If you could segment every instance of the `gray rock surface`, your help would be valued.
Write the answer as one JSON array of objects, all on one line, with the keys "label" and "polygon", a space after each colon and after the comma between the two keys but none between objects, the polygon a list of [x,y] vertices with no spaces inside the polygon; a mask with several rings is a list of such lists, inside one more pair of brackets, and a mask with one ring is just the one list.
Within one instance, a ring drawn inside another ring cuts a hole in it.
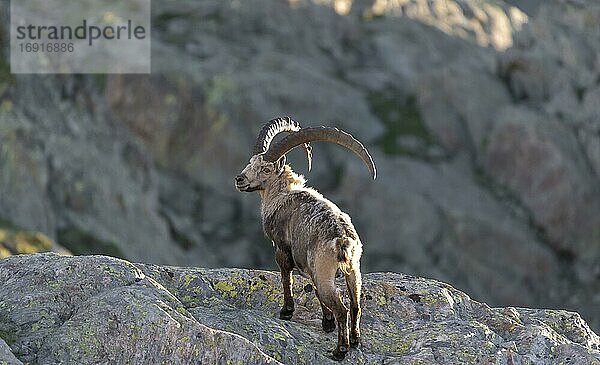
[{"label": "gray rock surface", "polygon": [[[156,3],[153,7],[153,74],[149,76],[8,76],[4,57],[0,63],[0,207],[0,220],[21,228],[44,233],[76,254],[103,253],[144,262],[214,267],[227,266],[274,268],[271,248],[261,234],[257,198],[236,193],[230,181],[247,160],[259,124],[274,116],[287,113],[307,125],[336,124],[358,136],[371,149],[380,170],[379,181],[370,182],[356,158],[333,146],[315,145],[315,167],[308,180],[352,216],[365,244],[364,269],[409,272],[443,280],[492,305],[558,306],[579,311],[596,330],[600,327],[600,127],[598,116],[600,60],[600,6],[594,1],[546,1],[529,17],[500,1],[442,0],[281,2],[200,0]],[[299,153],[290,153],[291,164],[301,173],[306,168]],[[8,2],[0,1],[4,25]]]},{"label": "gray rock surface", "polygon": [[[12,364],[26,363],[49,364],[164,364],[276,364],[333,364],[329,353],[335,343],[335,333],[326,334],[321,330],[319,304],[306,280],[296,275],[294,287],[296,311],[291,321],[278,320],[278,309],[282,304],[279,274],[267,271],[234,269],[198,269],[139,264],[102,256],[65,257],[53,254],[11,256],[0,261],[0,361]],[[345,362],[359,364],[577,364],[600,364],[600,339],[576,313],[559,310],[528,309],[511,307],[492,308],[439,281],[392,273],[374,273],[365,275],[363,296],[362,347],[349,353]]]},{"label": "gray rock surface", "polygon": [[9,347],[3,339],[0,339],[0,363],[8,365],[22,365],[23,363],[18,360],[11,351],[10,347]]}]

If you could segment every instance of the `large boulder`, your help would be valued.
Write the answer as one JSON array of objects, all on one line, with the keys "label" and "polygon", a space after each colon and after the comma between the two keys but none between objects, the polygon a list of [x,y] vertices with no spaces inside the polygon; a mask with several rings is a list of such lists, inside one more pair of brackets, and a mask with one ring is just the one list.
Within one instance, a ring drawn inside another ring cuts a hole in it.
[{"label": "large boulder", "polygon": [[[159,363],[180,364],[233,363],[256,364],[318,364],[336,363],[329,358],[336,339],[336,333],[325,334],[320,327],[320,307],[310,284],[302,277],[295,277],[294,288],[296,311],[291,321],[279,320],[277,314],[282,302],[279,273],[258,270],[182,268],[133,263],[104,256],[65,257],[54,254],[35,254],[9,257],[0,261],[0,361],[11,364],[28,363],[49,364],[123,363],[142,364]],[[564,362],[574,364],[600,364],[600,340],[577,313],[555,310],[513,308],[492,308],[441,282],[395,273],[373,273],[364,276],[362,331],[363,339],[362,347],[347,354],[349,362],[360,364],[401,363],[480,364],[555,364]]]}]

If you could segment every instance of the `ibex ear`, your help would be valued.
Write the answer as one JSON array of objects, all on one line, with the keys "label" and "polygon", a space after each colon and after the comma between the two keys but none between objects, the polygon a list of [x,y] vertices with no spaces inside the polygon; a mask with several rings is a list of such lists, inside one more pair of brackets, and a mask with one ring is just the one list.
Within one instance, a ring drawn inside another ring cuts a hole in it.
[{"label": "ibex ear", "polygon": [[282,172],[286,163],[286,159],[285,155],[283,156],[277,160],[275,164],[278,174]]}]

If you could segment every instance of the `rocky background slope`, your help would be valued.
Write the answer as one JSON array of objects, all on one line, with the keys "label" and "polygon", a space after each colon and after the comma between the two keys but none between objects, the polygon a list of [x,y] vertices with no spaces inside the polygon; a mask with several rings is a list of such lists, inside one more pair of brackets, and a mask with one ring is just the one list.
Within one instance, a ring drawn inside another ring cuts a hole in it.
[{"label": "rocky background slope", "polygon": [[[291,321],[278,320],[278,310],[283,303],[278,273],[265,271],[234,269],[197,269],[139,264],[102,256],[63,257],[53,254],[18,255],[0,261],[0,350],[0,362],[11,364],[33,363],[40,364],[142,363],[163,364],[335,364],[329,357],[338,335],[324,333],[321,328],[319,303],[306,280],[297,276],[294,288],[296,311]],[[366,275],[363,294],[362,347],[348,353],[346,362],[356,364],[600,364],[600,339],[575,312],[514,308],[493,308],[470,299],[467,295],[446,284],[437,281],[390,273]]]},{"label": "rocky background slope", "polygon": [[[528,2],[528,14],[500,1],[468,0],[332,1],[199,1],[155,2],[153,8],[153,74],[149,76],[10,76],[6,55],[8,1],[0,0],[0,39],[5,57],[0,58],[0,218],[2,227],[41,232],[75,254],[102,253],[138,261],[210,267],[232,266],[262,268],[274,267],[270,245],[264,240],[260,227],[257,197],[240,194],[233,190],[232,178],[249,158],[250,147],[261,122],[286,113],[306,125],[339,125],[367,143],[379,168],[379,179],[372,183],[356,158],[334,146],[315,145],[315,168],[308,181],[351,214],[365,244],[364,268],[368,271],[391,270],[441,279],[490,304],[567,308],[578,311],[596,328],[600,328],[600,134],[598,107],[600,95],[600,5],[592,0]],[[290,155],[295,170],[305,171],[299,152]]]}]

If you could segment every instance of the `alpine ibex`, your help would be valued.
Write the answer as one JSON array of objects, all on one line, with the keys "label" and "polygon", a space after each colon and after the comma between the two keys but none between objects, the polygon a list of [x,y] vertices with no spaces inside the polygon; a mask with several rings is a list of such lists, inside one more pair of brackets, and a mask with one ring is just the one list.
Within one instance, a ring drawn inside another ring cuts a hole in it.
[{"label": "alpine ibex", "polygon": [[[360,260],[362,252],[362,244],[349,216],[315,190],[305,186],[304,178],[294,173],[286,161],[285,154],[300,144],[304,147],[310,171],[312,159],[310,141],[334,142],[351,150],[362,159],[375,179],[376,171],[372,158],[363,145],[349,134],[335,128],[325,127],[303,128],[288,117],[273,119],[264,125],[257,139],[250,162],[235,179],[236,188],[242,192],[258,191],[261,198],[261,215],[265,234],[273,242],[276,260],[281,272],[284,296],[284,305],[280,312],[280,319],[290,320],[295,309],[292,294],[292,271],[295,267],[305,276],[312,280],[323,311],[322,326],[325,332],[335,331],[336,321],[338,325],[338,342],[333,354],[334,359],[342,360],[350,347],[358,347],[360,340],[359,324],[361,313],[360,302],[361,286]],[[342,301],[335,285],[336,272],[339,268],[344,273],[350,300],[350,330],[348,330],[348,309]],[[282,132],[291,133],[278,142],[270,145],[275,136]]]}]

